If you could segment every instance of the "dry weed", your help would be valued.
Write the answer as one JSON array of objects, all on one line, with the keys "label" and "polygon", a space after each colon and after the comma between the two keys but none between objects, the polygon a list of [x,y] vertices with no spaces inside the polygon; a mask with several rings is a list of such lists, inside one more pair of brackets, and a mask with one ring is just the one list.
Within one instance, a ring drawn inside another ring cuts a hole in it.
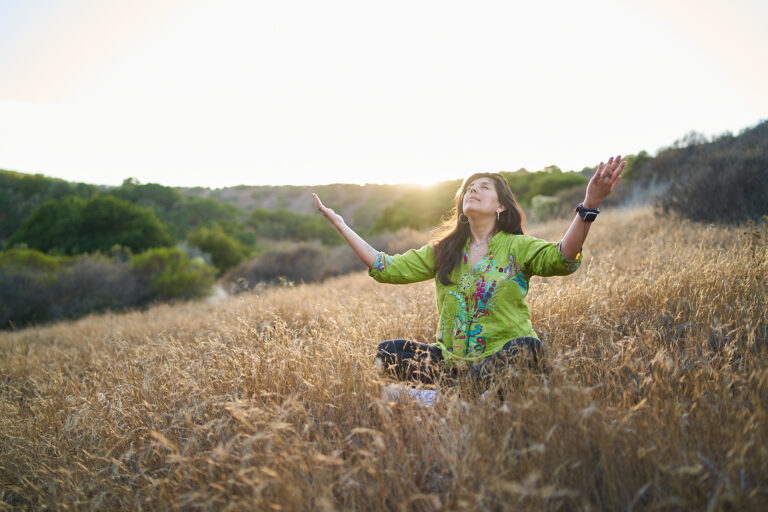
[{"label": "dry weed", "polygon": [[[371,363],[377,341],[394,337],[431,340],[436,321],[433,285],[380,286],[361,273],[316,284],[272,289],[217,301],[158,306],[144,312],[92,316],[79,321],[0,334],[0,508],[78,509],[367,510],[545,509],[558,510],[755,510],[768,508],[768,402],[766,225],[729,229],[656,218],[648,209],[603,214],[593,227],[582,268],[569,278],[534,279],[529,297],[535,326],[546,345],[547,372],[539,375],[518,367],[500,375],[491,396],[481,399],[465,392],[446,392],[433,408],[386,402],[379,391],[383,382]],[[566,227],[561,221],[533,227],[533,234],[556,240]]]}]

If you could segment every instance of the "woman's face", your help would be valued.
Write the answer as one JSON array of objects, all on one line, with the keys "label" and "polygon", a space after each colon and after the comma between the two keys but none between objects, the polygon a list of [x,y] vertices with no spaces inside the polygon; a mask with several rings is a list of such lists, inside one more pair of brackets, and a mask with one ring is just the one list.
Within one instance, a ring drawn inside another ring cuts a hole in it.
[{"label": "woman's face", "polygon": [[504,206],[500,204],[494,181],[490,178],[486,177],[480,177],[469,183],[466,189],[463,199],[463,211],[467,216],[478,215],[489,215],[496,216],[496,212],[505,210]]}]

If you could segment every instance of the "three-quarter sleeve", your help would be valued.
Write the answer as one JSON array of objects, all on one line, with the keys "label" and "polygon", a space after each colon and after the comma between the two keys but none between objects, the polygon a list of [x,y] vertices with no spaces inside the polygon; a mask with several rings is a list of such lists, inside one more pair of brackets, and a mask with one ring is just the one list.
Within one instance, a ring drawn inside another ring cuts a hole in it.
[{"label": "three-quarter sleeve", "polygon": [[522,266],[525,273],[529,276],[537,275],[542,276],[568,275],[576,271],[579,267],[583,258],[581,250],[573,260],[567,259],[563,256],[561,248],[562,241],[556,243],[538,239],[533,237],[527,237],[526,243],[522,255]]},{"label": "three-quarter sleeve", "polygon": [[369,275],[377,281],[385,283],[400,284],[418,282],[433,278],[435,274],[434,267],[435,261],[432,246],[428,244],[416,250],[412,249],[404,253],[391,256],[383,252],[378,252],[373,265],[369,270]]}]

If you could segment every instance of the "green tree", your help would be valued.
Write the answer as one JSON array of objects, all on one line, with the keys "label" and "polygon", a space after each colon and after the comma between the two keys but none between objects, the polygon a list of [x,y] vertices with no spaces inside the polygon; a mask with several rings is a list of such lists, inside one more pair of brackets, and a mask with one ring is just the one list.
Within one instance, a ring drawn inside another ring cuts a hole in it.
[{"label": "green tree", "polygon": [[324,218],[315,215],[296,213],[289,210],[271,210],[263,208],[256,208],[251,212],[248,221],[251,226],[259,236],[276,240],[289,240],[302,241],[317,240],[326,245],[335,245],[342,242],[340,235]]},{"label": "green tree", "polygon": [[46,252],[57,252],[65,254],[74,254],[99,251],[108,252],[114,245],[121,245],[135,252],[143,251],[151,247],[170,246],[173,242],[166,229],[151,209],[141,207],[108,195],[97,195],[87,201],[79,198],[73,197],[50,201],[36,209],[22,224],[18,231],[9,239],[9,245],[20,244]]},{"label": "green tree", "polygon": [[456,191],[461,184],[461,180],[454,180],[439,183],[430,187],[415,190],[408,192],[385,208],[372,228],[372,232],[395,231],[402,228],[422,229],[440,224],[441,219],[453,206]]},{"label": "green tree", "polygon": [[45,252],[52,252],[64,254],[72,254],[78,251],[75,245],[80,237],[80,226],[82,213],[86,204],[85,200],[74,196],[64,198],[60,200],[51,200],[41,205],[24,220],[19,228],[8,240],[9,247],[20,244]]},{"label": "green tree", "polygon": [[645,164],[653,159],[644,149],[636,155],[630,155],[626,157],[627,164],[622,172],[622,179],[633,180],[640,176],[643,168]]},{"label": "green tree", "polygon": [[47,177],[38,174],[32,175],[9,171],[0,170],[0,241],[8,239],[21,225],[24,219],[30,215],[35,209],[48,201],[69,196],[75,196],[83,198],[89,198],[98,192],[98,187],[81,183],[70,183],[63,180]]},{"label": "green tree", "polygon": [[206,264],[199,258],[190,260],[183,251],[175,247],[168,248],[154,248],[133,257],[131,261],[131,269],[140,281],[149,282],[156,299],[162,300],[198,298],[207,295],[215,278],[215,269]]},{"label": "green tree", "polygon": [[188,238],[191,243],[210,255],[213,265],[218,268],[221,273],[235,266],[243,260],[249,253],[248,249],[242,245],[239,241],[226,233],[218,223],[213,223],[208,226],[202,226],[189,234]]}]

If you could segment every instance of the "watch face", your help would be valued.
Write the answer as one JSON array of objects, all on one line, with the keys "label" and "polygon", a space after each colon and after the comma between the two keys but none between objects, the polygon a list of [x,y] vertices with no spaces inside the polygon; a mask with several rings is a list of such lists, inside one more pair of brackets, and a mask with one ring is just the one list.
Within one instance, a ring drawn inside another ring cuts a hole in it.
[{"label": "watch face", "polygon": [[584,212],[583,219],[587,222],[591,222],[595,220],[597,216],[597,213],[593,212]]}]

